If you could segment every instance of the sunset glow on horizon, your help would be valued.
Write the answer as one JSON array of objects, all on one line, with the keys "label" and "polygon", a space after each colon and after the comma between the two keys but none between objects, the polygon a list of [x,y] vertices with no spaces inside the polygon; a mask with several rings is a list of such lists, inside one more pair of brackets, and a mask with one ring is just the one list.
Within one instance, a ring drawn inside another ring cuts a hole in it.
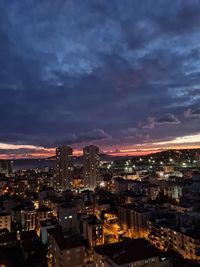
[{"label": "sunset glow on horizon", "polygon": [[[116,156],[141,156],[156,153],[164,150],[177,149],[195,149],[200,148],[200,134],[195,134],[197,135],[192,135],[174,138],[174,139],[166,141],[159,141],[148,143],[117,147],[112,146],[110,149],[105,147],[100,151],[106,154]],[[10,159],[31,158],[47,158],[55,155],[55,148],[47,148],[40,146],[16,144],[12,144],[0,143],[0,151],[4,150],[5,152],[0,154],[0,159]],[[76,148],[77,144],[74,149],[74,156],[82,156],[82,151],[80,144],[79,146],[81,148]],[[6,152],[9,151],[9,156]]]}]

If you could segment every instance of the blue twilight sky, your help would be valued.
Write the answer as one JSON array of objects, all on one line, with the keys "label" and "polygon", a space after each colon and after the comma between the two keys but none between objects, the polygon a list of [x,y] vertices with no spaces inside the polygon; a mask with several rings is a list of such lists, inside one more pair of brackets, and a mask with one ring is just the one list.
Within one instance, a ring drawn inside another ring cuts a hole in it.
[{"label": "blue twilight sky", "polygon": [[194,0],[84,0],[0,0],[0,156],[5,157],[40,155],[54,151],[49,149],[64,143],[72,145],[75,149],[79,149],[86,144],[94,143],[100,146],[105,151],[114,151],[117,149],[126,152],[157,150],[171,147],[200,146],[200,14],[200,0]]}]

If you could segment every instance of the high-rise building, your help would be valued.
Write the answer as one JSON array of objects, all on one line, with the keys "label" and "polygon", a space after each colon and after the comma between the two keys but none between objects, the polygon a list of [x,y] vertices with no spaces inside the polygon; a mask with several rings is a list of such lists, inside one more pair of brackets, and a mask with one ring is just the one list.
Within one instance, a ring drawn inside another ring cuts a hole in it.
[{"label": "high-rise building", "polygon": [[91,145],[90,146],[86,146],[83,150],[84,160],[84,177],[86,184],[87,187],[93,190],[96,186],[99,179],[99,149],[97,146]]},{"label": "high-rise building", "polygon": [[71,147],[64,145],[62,146],[57,148],[56,151],[56,187],[58,190],[65,191],[65,190],[70,188],[70,184],[72,177],[72,172],[73,168],[72,163],[72,158],[73,150]]},{"label": "high-rise building", "polygon": [[200,153],[198,152],[197,151],[195,156],[196,158],[196,165],[199,169],[200,165]]},{"label": "high-rise building", "polygon": [[0,174],[3,174],[8,177],[11,175],[12,171],[12,166],[11,161],[7,160],[0,160]]}]

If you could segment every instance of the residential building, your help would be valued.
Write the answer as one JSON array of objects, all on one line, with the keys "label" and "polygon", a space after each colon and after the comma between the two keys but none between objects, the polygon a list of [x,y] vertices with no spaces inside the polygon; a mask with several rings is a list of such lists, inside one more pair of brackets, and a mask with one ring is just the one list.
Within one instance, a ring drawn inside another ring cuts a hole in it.
[{"label": "residential building", "polygon": [[8,177],[12,174],[12,168],[11,161],[7,160],[0,160],[0,174],[4,174],[7,178]]},{"label": "residential building", "polygon": [[48,231],[49,235],[48,259],[49,267],[64,267],[68,266],[73,267],[82,267],[84,266],[85,258],[85,248],[83,244],[78,237],[74,236],[69,236],[67,233],[63,232],[59,229],[53,229]]},{"label": "residential building", "polygon": [[49,229],[53,229],[58,226],[58,222],[56,220],[50,219],[46,219],[48,220],[42,221],[40,223],[40,238],[43,244],[46,245],[48,241],[48,231]]},{"label": "residential building", "polygon": [[50,219],[53,217],[53,212],[50,208],[46,207],[41,207],[36,210],[37,212],[37,223],[39,227],[40,223],[40,222]]},{"label": "residential building", "polygon": [[84,177],[86,185],[89,189],[94,190],[99,180],[99,149],[97,146],[91,145],[90,146],[86,146],[83,150],[84,164],[83,162],[84,170]]},{"label": "residential building", "polygon": [[11,231],[11,215],[8,215],[10,214],[4,212],[0,212],[0,229],[4,229],[6,228],[10,233]]},{"label": "residential building", "polygon": [[70,184],[72,177],[72,172],[73,168],[72,161],[72,157],[73,151],[71,147],[64,145],[63,146],[56,148],[56,187],[58,191],[65,191],[65,190],[70,188]]},{"label": "residential building", "polygon": [[142,239],[131,239],[125,241],[94,247],[94,266],[103,267],[138,267],[171,267],[171,263],[164,253],[160,252],[160,251],[149,244],[146,240]]},{"label": "residential building", "polygon": [[151,210],[147,208],[141,207],[135,207],[131,205],[128,205],[124,206],[119,206],[118,209],[118,216],[119,224],[121,228],[125,233],[128,237],[132,237],[136,238],[141,237],[145,237],[147,234],[147,222],[151,214]]},{"label": "residential building", "polygon": [[37,225],[37,213],[35,209],[33,208],[29,208],[21,210],[21,223],[23,230],[27,231],[31,230],[35,230]]},{"label": "residential building", "polygon": [[193,260],[200,262],[200,231],[199,229],[191,228],[186,228],[182,227],[180,228],[168,220],[163,219],[161,220],[149,221],[148,224],[149,230],[149,234],[148,238],[151,243],[158,248],[162,250],[167,250],[170,248],[181,255],[183,258]]},{"label": "residential building", "polygon": [[66,203],[62,205],[58,208],[58,219],[59,223],[61,226],[63,230],[67,231],[71,231],[75,233],[78,231],[77,218],[77,213],[76,206],[72,203]]},{"label": "residential building", "polygon": [[84,219],[83,220],[83,238],[89,242],[90,247],[95,247],[93,246],[101,245],[104,243],[103,228],[103,223],[99,220],[93,215],[91,215]]}]

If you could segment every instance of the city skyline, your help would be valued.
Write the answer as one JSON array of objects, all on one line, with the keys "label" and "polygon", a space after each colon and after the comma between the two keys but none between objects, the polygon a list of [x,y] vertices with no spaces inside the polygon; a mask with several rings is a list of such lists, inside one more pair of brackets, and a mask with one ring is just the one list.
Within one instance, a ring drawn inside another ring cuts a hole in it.
[{"label": "city skyline", "polygon": [[45,1],[36,3],[35,1],[4,1],[0,1],[0,59],[1,63],[0,78],[0,119],[1,123],[0,142],[0,159],[13,158],[49,157],[55,154],[55,148],[61,145],[68,145],[73,147],[75,155],[80,155],[84,146],[95,144],[105,153],[115,155],[141,155],[168,149],[200,148],[200,108],[199,104],[200,92],[199,84],[200,34],[200,1],[175,0],[170,6],[168,1],[163,0],[137,1],[104,0],[86,1]]}]

